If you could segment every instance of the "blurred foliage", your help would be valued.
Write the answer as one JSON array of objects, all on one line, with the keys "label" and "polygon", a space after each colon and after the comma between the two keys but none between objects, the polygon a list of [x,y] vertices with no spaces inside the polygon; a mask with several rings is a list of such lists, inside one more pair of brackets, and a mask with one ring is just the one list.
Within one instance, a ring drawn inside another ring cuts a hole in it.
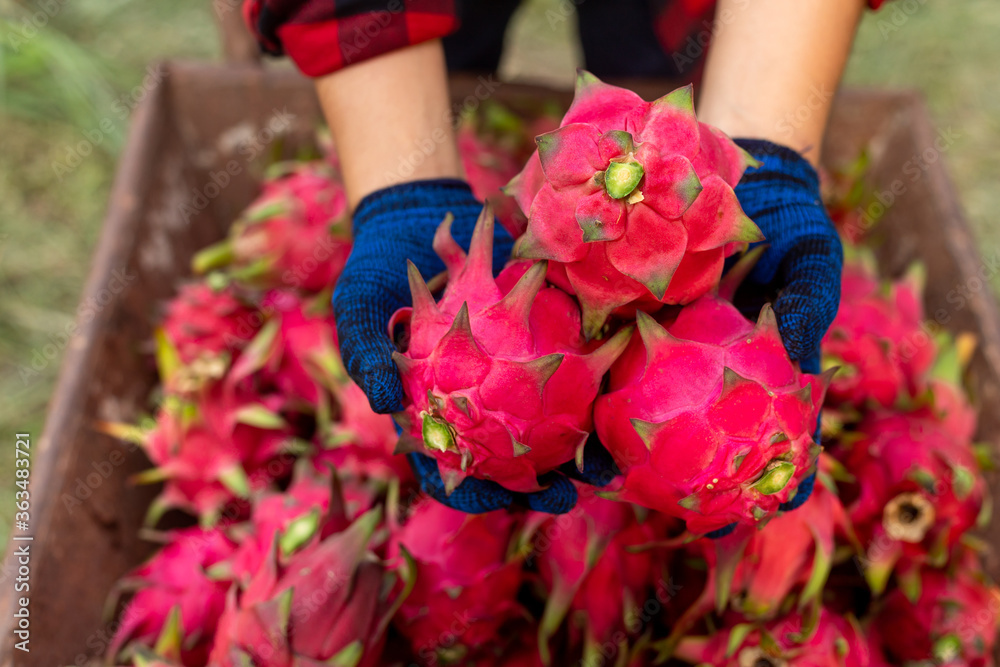
[{"label": "blurred foliage", "polygon": [[[35,2],[0,1],[0,131],[3,137],[0,155],[0,396],[0,433],[30,432],[37,444],[65,345],[62,333],[72,323],[106,206],[117,155],[123,142],[136,86],[142,84],[149,63],[168,57],[215,58],[218,46],[209,0],[175,0],[167,4],[134,0],[43,0]],[[0,460],[0,506],[10,506],[13,456],[1,455]],[[0,539],[11,519],[11,512],[0,512]],[[74,167],[61,170],[74,151],[81,157]],[[91,150],[79,150],[85,141]]]},{"label": "blurred foliage", "polygon": [[[1000,61],[1000,4],[993,0],[976,0],[908,2],[897,0],[885,4],[881,11],[867,14],[858,35],[845,78],[846,84],[918,89],[924,93],[936,125],[941,130],[951,130],[956,139],[944,155],[944,160],[961,195],[961,201],[979,241],[980,252],[989,259],[1000,251],[1000,226],[996,222],[996,211],[1000,209],[1000,188],[995,187],[1000,178],[1000,73],[995,65]],[[994,290],[1000,290],[1000,276],[993,275]]]}]

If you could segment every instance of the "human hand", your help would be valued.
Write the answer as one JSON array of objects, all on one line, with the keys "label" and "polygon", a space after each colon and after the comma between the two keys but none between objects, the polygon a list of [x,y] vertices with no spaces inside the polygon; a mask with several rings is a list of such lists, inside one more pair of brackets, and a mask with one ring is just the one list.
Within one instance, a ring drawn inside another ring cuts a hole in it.
[{"label": "human hand", "polygon": [[762,164],[747,170],[735,191],[742,208],[763,232],[767,246],[751,272],[741,291],[764,295],[777,292],[774,308],[782,338],[792,360],[800,362],[804,372],[819,373],[819,343],[835,317],[839,304],[843,251],[839,236],[822,203],[817,172],[803,157],[791,149],[763,140],[736,139],[737,143]]},{"label": "human hand", "polygon": [[[474,197],[467,183],[456,179],[436,179],[401,184],[377,191],[362,199],[354,213],[354,245],[332,297],[341,354],[347,371],[368,397],[372,409],[378,413],[393,413],[402,410],[403,389],[392,354],[396,349],[388,331],[388,323],[394,311],[411,304],[406,260],[413,262],[423,275],[433,276],[445,270],[445,265],[432,248],[433,234],[447,214],[453,215],[451,233],[457,242],[467,249],[482,206]],[[494,270],[499,271],[509,257],[514,242],[502,226],[495,225]]]},{"label": "human hand", "polygon": [[[777,294],[774,304],[780,334],[790,357],[799,362],[804,373],[820,373],[820,342],[835,316],[839,305],[843,251],[839,236],[823,205],[816,171],[801,155],[786,147],[762,140],[736,139],[737,143],[762,164],[747,170],[735,191],[743,209],[764,233],[766,249],[737,294],[737,304],[754,310],[771,294]],[[801,482],[794,497],[780,506],[782,511],[797,509],[810,497],[815,480],[815,472]],[[820,432],[818,423],[814,440],[819,444]],[[727,527],[719,531],[726,535],[731,529]]]},{"label": "human hand", "polygon": [[[377,191],[360,202],[354,214],[354,247],[332,297],[341,352],[346,370],[367,395],[373,411],[387,413],[401,410],[404,392],[392,354],[396,349],[387,329],[390,316],[401,307],[411,305],[405,260],[411,260],[423,275],[434,276],[446,268],[431,246],[434,232],[447,213],[453,216],[451,231],[455,239],[467,250],[481,207],[466,183],[452,179],[413,182]],[[448,495],[433,457],[413,452],[407,457],[425,492],[447,506],[470,513],[479,513],[516,505],[547,513],[564,513],[576,504],[577,494],[570,477],[595,485],[609,484],[615,473],[610,456],[594,437],[585,448],[582,472],[573,461],[539,479],[545,489],[529,494],[511,492],[493,481],[468,478]],[[494,243],[494,271],[499,271],[508,258],[514,241],[500,225],[496,225]]]},{"label": "human hand", "polygon": [[516,506],[525,507],[534,511],[556,514],[566,513],[576,505],[578,493],[570,478],[595,486],[603,487],[610,483],[618,473],[611,456],[597,438],[596,433],[592,433],[585,446],[582,467],[578,468],[575,460],[565,463],[557,469],[539,477],[539,483],[546,487],[540,491],[529,493],[513,492],[492,481],[468,477],[448,495],[434,458],[420,453],[409,453],[408,459],[424,493],[453,509],[475,514]]}]

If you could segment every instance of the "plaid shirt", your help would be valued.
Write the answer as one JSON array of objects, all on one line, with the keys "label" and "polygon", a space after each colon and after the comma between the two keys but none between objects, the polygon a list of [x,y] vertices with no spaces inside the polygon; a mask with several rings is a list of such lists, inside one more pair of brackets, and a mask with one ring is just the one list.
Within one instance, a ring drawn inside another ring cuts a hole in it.
[{"label": "plaid shirt", "polygon": [[[316,77],[405,46],[443,37],[459,28],[455,5],[462,0],[244,0],[244,16],[264,51],[273,55],[288,54],[305,75]],[[696,64],[702,59],[711,31],[716,0],[654,0],[654,30],[665,51],[682,60],[689,59]],[[868,0],[874,10],[885,0]]]}]

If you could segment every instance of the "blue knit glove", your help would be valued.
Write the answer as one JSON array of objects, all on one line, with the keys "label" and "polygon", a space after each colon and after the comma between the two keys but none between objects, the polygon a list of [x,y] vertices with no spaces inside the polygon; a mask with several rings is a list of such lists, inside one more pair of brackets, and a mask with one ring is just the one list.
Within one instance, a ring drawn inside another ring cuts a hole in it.
[{"label": "blue knit glove", "polygon": [[[760,166],[747,170],[735,191],[742,208],[763,232],[767,246],[758,262],[736,295],[736,303],[745,313],[756,315],[764,301],[775,293],[774,310],[782,339],[791,358],[799,362],[804,373],[820,373],[820,341],[835,317],[839,304],[843,253],[840,238],[822,203],[818,173],[804,158],[792,149],[763,140],[735,139],[736,143],[761,162]],[[781,511],[791,511],[805,503],[811,495],[815,480],[815,472],[800,482],[796,496],[779,506]],[[713,538],[725,536],[735,528],[734,523],[707,535]],[[814,440],[819,443],[819,425]]]},{"label": "blue knit glove", "polygon": [[[401,411],[404,393],[392,355],[395,347],[387,332],[388,321],[395,310],[412,304],[405,260],[410,259],[425,277],[435,276],[446,268],[431,246],[435,230],[448,212],[455,216],[450,231],[461,247],[468,249],[475,224],[482,208],[465,182],[449,179],[410,182],[371,193],[360,202],[353,216],[354,246],[332,297],[341,353],[346,370],[366,394],[373,410],[381,414]],[[447,496],[434,458],[416,452],[407,457],[425,493],[459,511],[479,513],[519,504],[541,512],[564,513],[574,506],[578,496],[572,483],[562,474],[551,473],[539,481],[550,486],[532,494],[516,494],[491,481],[468,478]],[[587,445],[583,475],[572,468],[572,475],[590,483],[610,480],[611,458],[598,444],[599,452]],[[495,225],[494,270],[498,273],[509,257],[514,242],[501,225]]]},{"label": "blue knit glove", "polygon": [[[354,245],[332,296],[341,354],[347,371],[364,392],[375,412],[384,414],[401,411],[404,392],[392,354],[396,349],[387,332],[389,319],[396,310],[411,305],[406,260],[412,261],[424,277],[432,277],[445,270],[444,264],[431,247],[435,231],[449,212],[454,216],[451,232],[456,241],[467,250],[482,204],[475,199],[466,183],[452,178],[405,183],[372,193],[359,202],[353,217]],[[498,224],[494,247],[494,266],[498,271],[509,257],[513,241]]]},{"label": "blue knit glove", "polygon": [[762,163],[759,167],[748,169],[734,191],[744,211],[759,227],[764,234],[767,247],[743,287],[761,295],[777,291],[774,307],[780,333],[791,358],[799,362],[804,372],[819,373],[819,343],[835,317],[839,304],[843,252],[839,236],[822,203],[818,175],[812,166],[794,150],[764,140],[736,139],[736,143]]},{"label": "blue knit glove", "polygon": [[525,494],[511,491],[494,482],[470,477],[466,479],[448,495],[434,458],[420,453],[410,453],[407,458],[425,494],[454,509],[471,513],[481,513],[512,506],[526,507],[534,511],[556,514],[566,513],[574,507],[579,497],[570,477],[594,486],[604,486],[610,483],[619,472],[610,455],[597,438],[595,433],[591,435],[584,449],[583,471],[577,469],[575,461],[566,462],[557,470],[538,477],[541,485],[549,485],[542,491]]}]

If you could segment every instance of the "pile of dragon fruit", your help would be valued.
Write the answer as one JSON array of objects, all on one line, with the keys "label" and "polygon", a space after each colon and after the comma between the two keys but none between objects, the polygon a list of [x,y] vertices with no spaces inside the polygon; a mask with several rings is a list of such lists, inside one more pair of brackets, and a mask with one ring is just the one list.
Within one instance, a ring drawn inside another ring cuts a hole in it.
[{"label": "pile of dragon fruit", "polygon": [[[138,425],[105,424],[107,431],[141,444],[154,466],[136,481],[164,484],[149,513],[146,535],[161,546],[154,556],[122,580],[111,598],[117,614],[109,661],[142,666],[425,667],[716,665],[765,666],[993,665],[1000,597],[980,565],[984,546],[971,532],[989,518],[990,498],[982,475],[990,456],[973,442],[977,416],[962,380],[976,341],[935,331],[924,325],[919,267],[896,280],[880,279],[871,251],[855,228],[849,238],[840,312],[823,342],[823,375],[804,374],[787,356],[769,306],[749,320],[730,301],[762,234],[741,209],[732,189],[753,160],[720,131],[696,121],[690,87],[649,102],[583,74],[572,106],[561,120],[542,104],[530,119],[491,102],[464,118],[458,136],[467,178],[487,207],[466,252],[452,238],[445,219],[432,239],[448,275],[424,276],[409,266],[413,305],[392,317],[407,402],[396,418],[375,414],[340,360],[330,296],[351,248],[350,221],[333,148],[315,159],[275,164],[226,239],[195,257],[196,278],[171,299],[156,335],[156,362],[162,381],[154,419]],[[520,493],[538,490],[545,473],[582,457],[584,444],[595,430],[621,472],[601,488],[578,484],[579,504],[563,516],[514,509],[478,515],[461,514],[422,494],[402,452],[434,455],[449,493],[469,475],[494,480]],[[846,224],[865,186],[856,176],[826,177],[831,216]],[[494,216],[518,238],[514,256],[497,277],[491,267]],[[794,512],[779,509],[815,474],[813,494]],[[716,540],[704,536],[732,524],[736,530]]]}]

